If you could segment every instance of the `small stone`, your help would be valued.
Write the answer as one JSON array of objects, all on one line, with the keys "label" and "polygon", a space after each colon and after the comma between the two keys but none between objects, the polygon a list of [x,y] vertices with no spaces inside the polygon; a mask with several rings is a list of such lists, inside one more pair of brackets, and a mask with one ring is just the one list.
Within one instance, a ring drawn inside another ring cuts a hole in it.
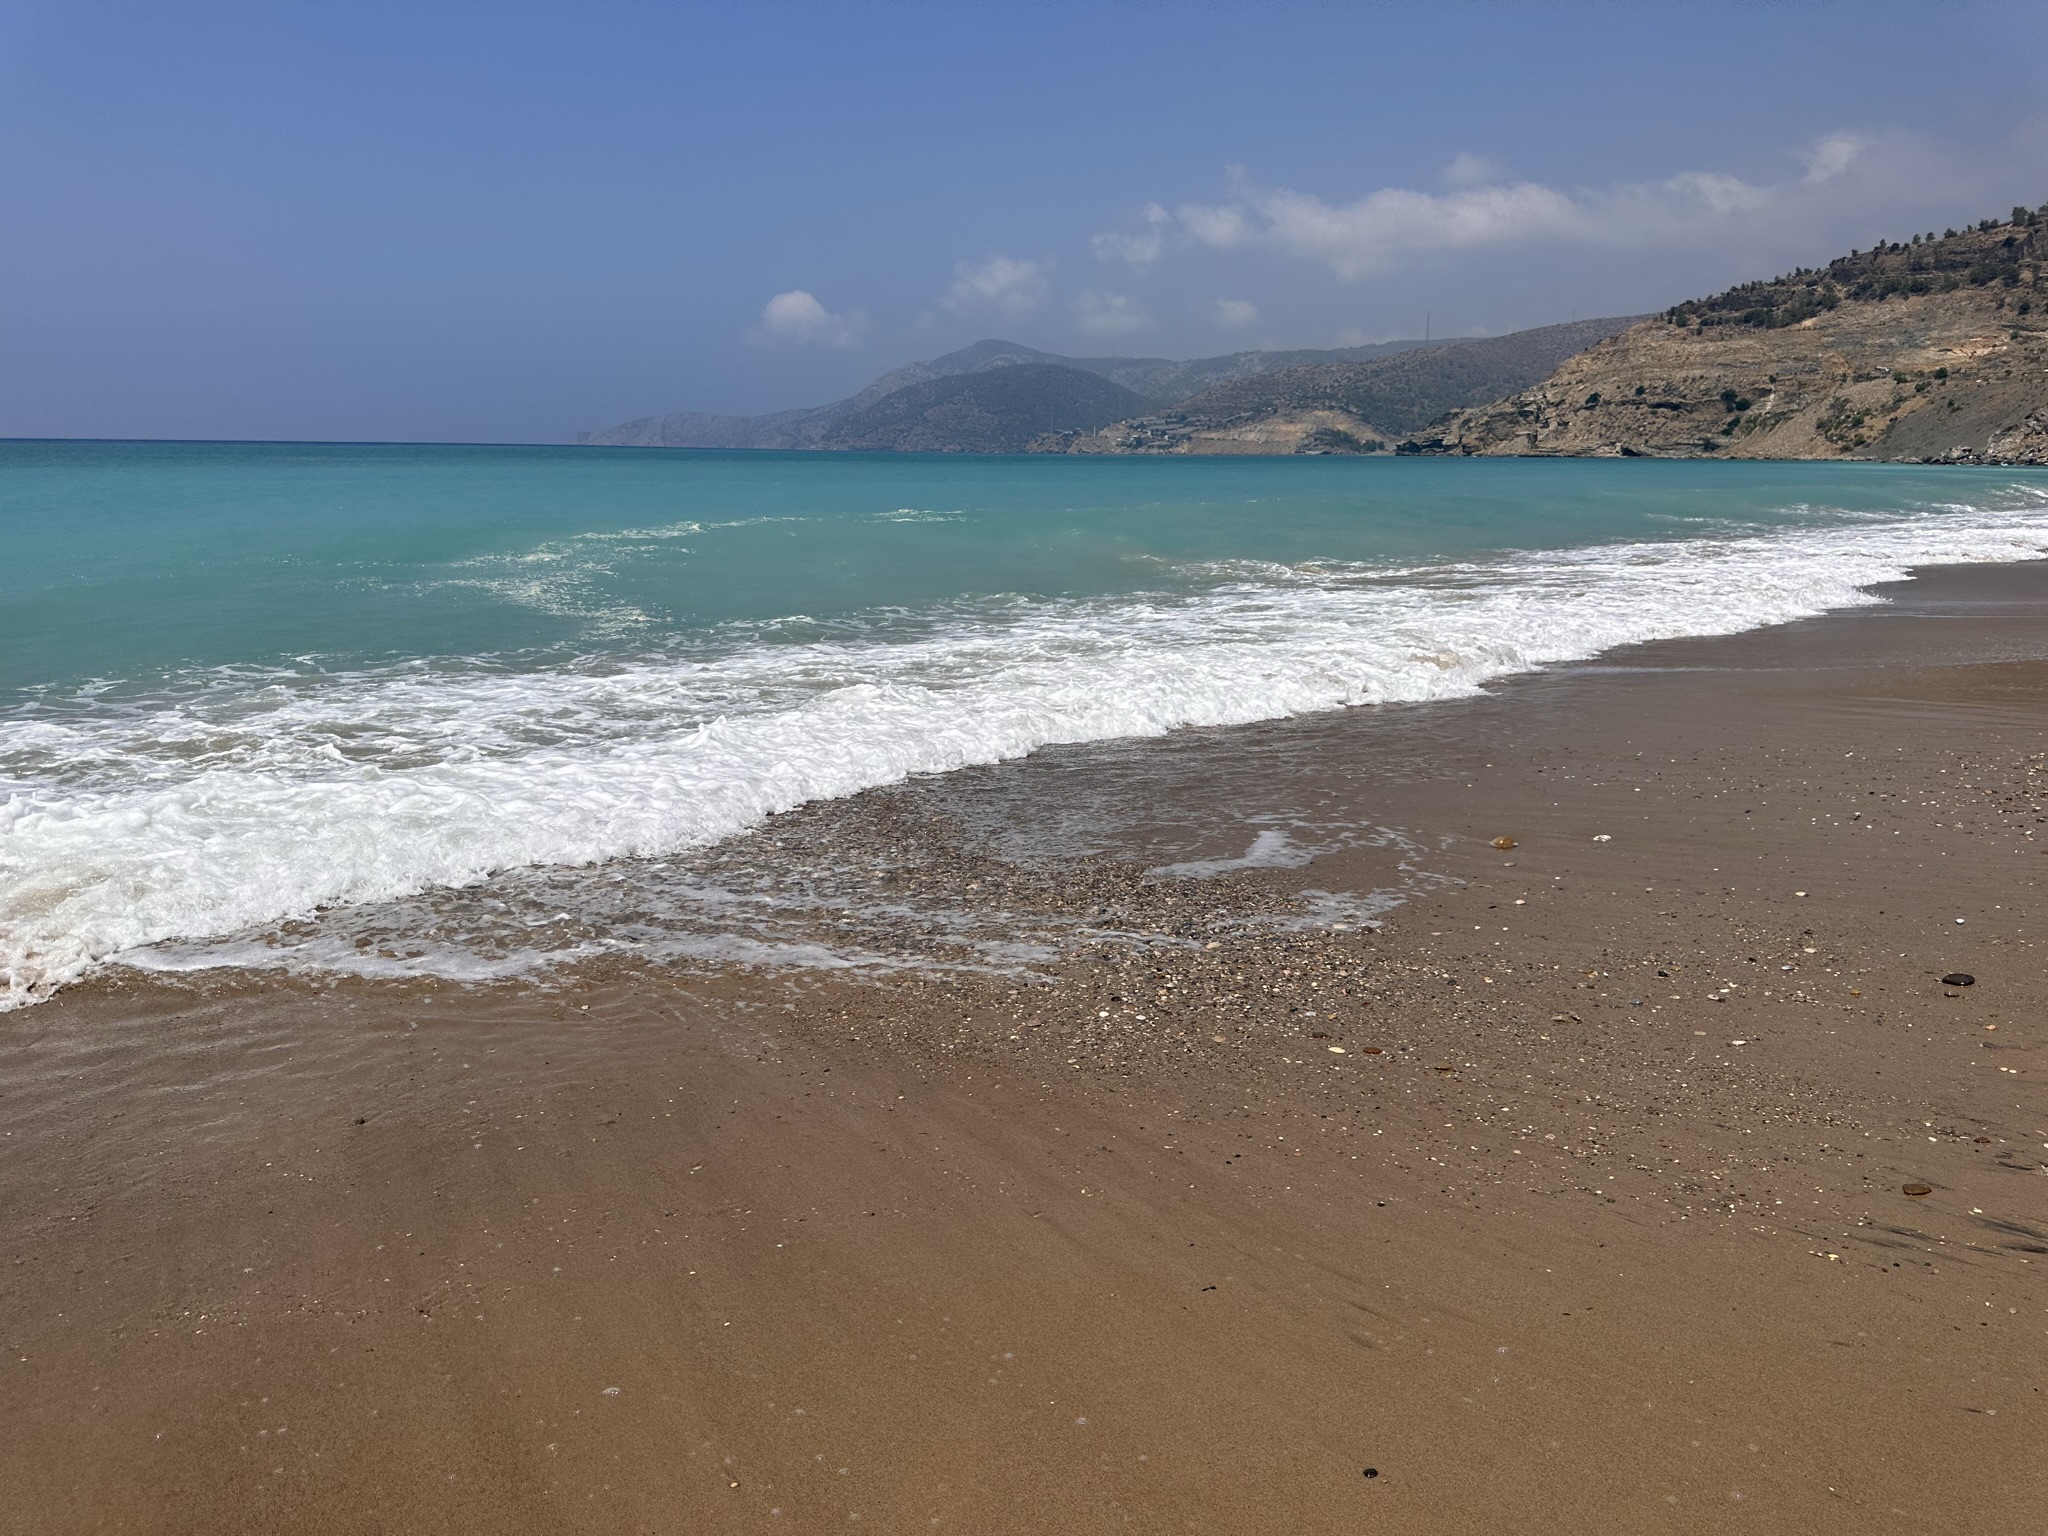
[{"label": "small stone", "polygon": [[1347,1054],[1346,1048],[1340,1046],[1332,1045],[1325,1048],[1329,1053],[1342,1055]]},{"label": "small stone", "polygon": [[1920,1198],[1932,1193],[1931,1186],[1923,1183],[1908,1183],[1902,1186],[1903,1192],[1910,1197]]},{"label": "small stone", "polygon": [[1513,849],[1518,846],[1517,840],[1512,837],[1503,835],[1492,839],[1492,847],[1504,851]]},{"label": "small stone", "polygon": [[1377,1468],[1373,1467],[1368,1467],[1363,1470],[1362,1476],[1366,1479],[1369,1480],[1377,1479],[1380,1474]]},{"label": "small stone", "polygon": [[1943,986],[1966,987],[1974,985],[1975,977],[1969,973],[1953,972],[1941,977]]},{"label": "small stone", "polygon": [[1599,834],[1593,836],[1592,840],[1598,842],[1607,842],[1613,840],[1610,834]]}]

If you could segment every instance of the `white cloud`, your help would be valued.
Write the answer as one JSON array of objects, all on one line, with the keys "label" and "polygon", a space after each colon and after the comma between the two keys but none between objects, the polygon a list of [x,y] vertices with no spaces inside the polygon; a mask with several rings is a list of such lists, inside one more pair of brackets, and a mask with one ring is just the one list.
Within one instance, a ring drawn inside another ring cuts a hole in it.
[{"label": "white cloud", "polygon": [[1218,298],[1211,307],[1211,314],[1219,325],[1232,328],[1242,328],[1255,324],[1259,318],[1259,311],[1253,303],[1240,299]]},{"label": "white cloud", "polygon": [[1119,334],[1148,328],[1152,323],[1149,317],[1127,296],[1085,290],[1077,300],[1078,324],[1082,330],[1096,334]]},{"label": "white cloud", "polygon": [[1499,167],[1475,155],[1461,154],[1446,168],[1444,193],[1384,187],[1350,203],[1334,203],[1309,192],[1241,183],[1227,203],[1182,205],[1174,215],[1179,229],[1198,244],[1221,250],[1260,245],[1322,262],[1340,277],[1354,280],[1431,253],[1556,243],[1632,248],[1693,242],[1742,221],[1795,215],[1820,183],[1835,181],[1859,163],[1868,141],[1849,134],[1832,134],[1804,152],[1805,176],[1759,185],[1725,173],[1689,170],[1655,181],[1612,184],[1595,188],[1562,188],[1529,181],[1508,182]]},{"label": "white cloud", "polygon": [[1103,261],[1120,260],[1135,268],[1144,269],[1156,263],[1164,252],[1166,233],[1172,222],[1172,215],[1160,204],[1155,202],[1144,205],[1140,214],[1146,228],[1137,233],[1107,232],[1094,235],[1090,243],[1096,257]]},{"label": "white cloud", "polygon": [[1252,227],[1245,211],[1239,207],[1184,204],[1176,211],[1179,222],[1199,243],[1226,249],[1242,243],[1252,235]]},{"label": "white cloud", "polygon": [[1845,172],[1868,145],[1868,140],[1846,133],[1837,133],[1826,136],[1811,147],[1806,155],[1808,182],[1820,182],[1829,180]]},{"label": "white cloud", "polygon": [[961,263],[956,269],[956,278],[941,302],[958,314],[993,311],[1018,316],[1034,308],[1047,294],[1046,282],[1036,262],[999,255],[979,263]]},{"label": "white cloud", "polygon": [[1455,189],[1500,183],[1506,179],[1506,172],[1496,161],[1468,152],[1460,152],[1442,173],[1445,183]]},{"label": "white cloud", "polygon": [[865,328],[865,316],[857,312],[836,314],[829,311],[810,291],[790,290],[776,295],[767,302],[761,314],[759,339],[770,342],[819,343],[837,346],[851,345]]}]

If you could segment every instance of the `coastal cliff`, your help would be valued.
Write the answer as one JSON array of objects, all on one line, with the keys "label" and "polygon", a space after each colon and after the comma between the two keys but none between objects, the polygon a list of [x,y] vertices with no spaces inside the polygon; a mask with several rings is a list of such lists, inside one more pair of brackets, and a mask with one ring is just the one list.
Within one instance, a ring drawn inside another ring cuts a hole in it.
[{"label": "coastal cliff", "polygon": [[2044,311],[2044,258],[2048,258],[2048,214],[2015,209],[2010,219],[1853,253],[1832,263],[1678,305],[1566,360],[1544,382],[1493,403],[1457,412],[1396,450],[1424,454],[1705,457],[2048,464],[2048,311]]}]

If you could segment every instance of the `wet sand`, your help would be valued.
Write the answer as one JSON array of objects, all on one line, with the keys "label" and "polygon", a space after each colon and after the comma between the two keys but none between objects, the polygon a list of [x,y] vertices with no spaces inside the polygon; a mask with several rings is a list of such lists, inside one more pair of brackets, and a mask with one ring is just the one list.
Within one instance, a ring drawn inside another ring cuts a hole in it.
[{"label": "wet sand", "polygon": [[[760,835],[891,849],[889,882],[1095,927],[1036,980],[935,970],[861,979],[802,972],[681,976],[596,964],[554,988],[111,977],[0,1021],[6,1531],[1784,1531],[2024,1531],[2048,1494],[2048,1136],[2037,903],[2048,850],[2048,566],[1929,571],[1889,605],[1729,639],[1646,646],[1466,700],[1062,753],[798,812]],[[1149,878],[1167,836],[1237,803],[1287,802],[1384,830],[1295,867]],[[1302,891],[1405,891],[1377,931],[1259,920],[1303,909]],[[1074,804],[1125,808],[1084,856],[1045,858]],[[1024,859],[999,834],[1037,818],[1040,853]]]}]

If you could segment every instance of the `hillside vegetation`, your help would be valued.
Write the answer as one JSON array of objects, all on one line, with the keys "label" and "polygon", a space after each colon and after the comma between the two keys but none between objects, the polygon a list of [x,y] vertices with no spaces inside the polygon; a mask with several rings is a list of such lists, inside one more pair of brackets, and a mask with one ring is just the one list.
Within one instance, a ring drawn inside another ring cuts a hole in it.
[{"label": "hillside vegetation", "polygon": [[1406,452],[1761,458],[1862,458],[1935,462],[2048,463],[2048,322],[2043,310],[2048,211],[2014,210],[2011,218],[1879,246],[1829,263],[1680,304],[1566,361],[1543,383],[1456,416],[1399,446]]},{"label": "hillside vegetation", "polygon": [[1146,398],[1099,374],[1057,364],[1021,363],[984,371],[931,380],[898,389],[838,422],[819,444],[824,448],[872,451],[1004,453],[1020,452],[1043,434],[1090,430],[1150,406]]}]

